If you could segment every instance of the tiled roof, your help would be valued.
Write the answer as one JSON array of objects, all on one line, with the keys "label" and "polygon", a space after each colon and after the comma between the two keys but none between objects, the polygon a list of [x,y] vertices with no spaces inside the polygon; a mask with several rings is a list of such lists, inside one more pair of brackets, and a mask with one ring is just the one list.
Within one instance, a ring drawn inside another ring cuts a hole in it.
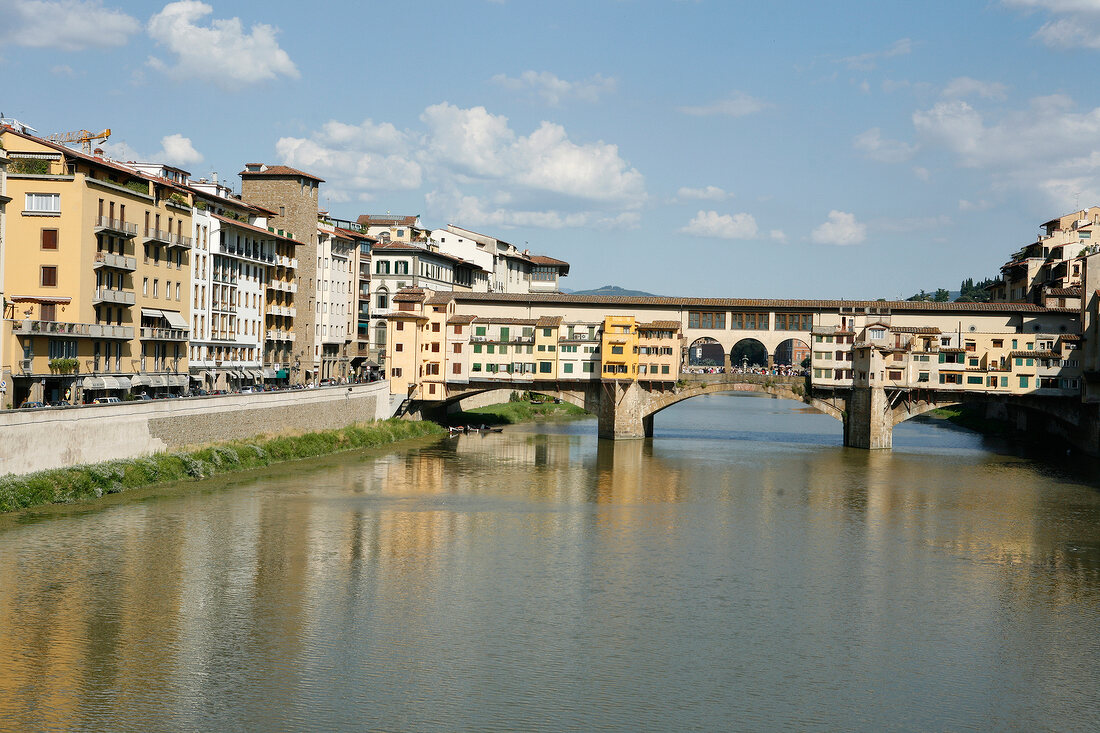
[{"label": "tiled roof", "polygon": [[1070,288],[1051,288],[1046,291],[1047,295],[1062,297],[1079,297],[1082,295],[1082,291],[1080,287],[1072,287]]},{"label": "tiled roof", "polygon": [[392,302],[423,302],[425,299],[425,291],[420,288],[406,288],[398,291],[392,298]]},{"label": "tiled roof", "polygon": [[529,255],[528,258],[531,262],[537,265],[552,266],[563,266],[568,269],[570,263],[554,258],[541,255]]},{"label": "tiled roof", "polygon": [[292,242],[297,245],[302,242],[269,231],[268,229],[220,215],[216,214],[211,214],[212,217],[224,223],[251,231],[263,234],[266,237],[274,238]]},{"label": "tiled roof", "polygon": [[373,242],[378,241],[373,237],[369,236],[364,233],[339,227],[334,227],[336,233],[346,238],[365,240]]},{"label": "tiled roof", "polygon": [[1082,340],[1082,334],[1061,334],[1058,338],[1062,341],[1078,341]]},{"label": "tiled roof", "polygon": [[452,291],[438,291],[440,292],[435,292],[426,300],[426,304],[433,305],[441,305],[450,303],[453,299],[453,295]]},{"label": "tiled roof", "polygon": [[638,323],[636,327],[640,330],[679,330],[681,326],[681,323],[677,321],[665,320],[653,321],[655,322]]},{"label": "tiled roof", "polygon": [[447,322],[449,324],[469,324],[476,320],[476,316],[468,315],[454,315],[449,318]]},{"label": "tiled roof", "polygon": [[963,353],[967,350],[962,347],[942,347],[938,350],[942,353]]},{"label": "tiled roof", "polygon": [[480,323],[504,325],[536,326],[537,322],[536,319],[504,318],[487,316],[480,316],[476,318],[476,322]]},{"label": "tiled roof", "polygon": [[496,302],[503,303],[583,305],[634,305],[678,307],[740,308],[801,309],[812,308],[826,310],[844,308],[889,308],[893,314],[919,312],[1047,313],[1076,313],[1078,309],[1040,306],[1029,303],[970,303],[903,301],[871,301],[808,299],[759,299],[635,296],[580,295],[559,293],[489,293],[464,291],[455,293],[456,300],[464,302]]},{"label": "tiled roof", "polygon": [[537,319],[536,325],[539,327],[555,327],[560,325],[563,320],[563,316],[542,316]]},{"label": "tiled roof", "polygon": [[1016,350],[1009,353],[1009,358],[1033,358],[1056,359],[1061,359],[1061,355],[1049,350]]},{"label": "tiled roof", "polygon": [[274,166],[268,166],[262,170],[258,171],[251,171],[246,168],[237,175],[244,177],[267,177],[290,176],[303,177],[320,182],[325,180],[309,173],[287,166],[279,165]]},{"label": "tiled roof", "polygon": [[404,215],[376,215],[364,214],[357,217],[357,222],[361,225],[371,225],[380,226],[384,225],[401,226],[414,226],[419,215],[406,216]]},{"label": "tiled roof", "polygon": [[891,330],[896,333],[927,334],[941,334],[942,332],[939,328],[935,327],[892,327]]}]

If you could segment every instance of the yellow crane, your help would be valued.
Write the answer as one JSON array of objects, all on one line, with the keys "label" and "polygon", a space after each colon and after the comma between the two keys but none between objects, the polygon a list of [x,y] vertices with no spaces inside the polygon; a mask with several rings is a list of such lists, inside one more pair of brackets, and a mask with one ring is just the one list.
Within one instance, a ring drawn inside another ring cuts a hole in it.
[{"label": "yellow crane", "polygon": [[53,134],[46,138],[52,142],[63,144],[68,143],[78,142],[82,144],[83,151],[87,154],[92,154],[91,143],[94,141],[102,142],[107,140],[111,134],[111,129],[107,128],[98,133],[94,133],[84,130]]}]

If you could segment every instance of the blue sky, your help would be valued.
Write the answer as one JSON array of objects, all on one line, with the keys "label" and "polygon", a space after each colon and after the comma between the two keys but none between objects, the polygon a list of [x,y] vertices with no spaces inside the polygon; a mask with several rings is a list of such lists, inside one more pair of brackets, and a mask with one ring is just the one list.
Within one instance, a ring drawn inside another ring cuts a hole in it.
[{"label": "blue sky", "polygon": [[126,2],[111,0],[4,0],[0,5],[0,111],[43,132],[112,128],[107,152],[120,159],[161,159],[205,177],[216,171],[234,187],[245,162],[287,163],[326,178],[322,202],[335,216],[352,219],[362,213],[419,213],[428,227],[456,223],[573,263],[566,287],[581,289],[611,283],[663,294],[729,297],[897,297],[990,275],[1049,218],[1100,202],[1100,88],[1094,78],[1100,55],[1100,0],[989,0],[985,2],[774,2],[639,0],[390,2]]}]

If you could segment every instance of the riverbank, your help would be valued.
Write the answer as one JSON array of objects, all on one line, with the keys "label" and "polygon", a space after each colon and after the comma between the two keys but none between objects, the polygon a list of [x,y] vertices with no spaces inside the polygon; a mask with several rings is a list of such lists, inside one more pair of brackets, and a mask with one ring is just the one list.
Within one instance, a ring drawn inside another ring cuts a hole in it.
[{"label": "riverbank", "polygon": [[0,513],[50,504],[71,503],[99,498],[105,495],[181,480],[199,480],[217,475],[259,468],[283,462],[384,445],[404,440],[442,433],[442,428],[435,423],[406,421],[393,419],[354,425],[340,429],[297,434],[267,436],[245,441],[233,441],[211,445],[184,452],[162,453],[134,459],[119,459],[93,464],[48,470],[22,475],[0,476]]},{"label": "riverbank", "polygon": [[960,405],[951,407],[932,410],[926,413],[930,418],[945,420],[953,424],[984,435],[1004,436],[1010,432],[1010,426],[1003,421],[991,419],[986,417],[983,409]]},{"label": "riverbank", "polygon": [[568,403],[534,402],[527,400],[518,400],[477,408],[448,415],[446,420],[453,425],[476,424],[501,425],[555,419],[574,419],[586,417],[590,414],[579,407]]}]

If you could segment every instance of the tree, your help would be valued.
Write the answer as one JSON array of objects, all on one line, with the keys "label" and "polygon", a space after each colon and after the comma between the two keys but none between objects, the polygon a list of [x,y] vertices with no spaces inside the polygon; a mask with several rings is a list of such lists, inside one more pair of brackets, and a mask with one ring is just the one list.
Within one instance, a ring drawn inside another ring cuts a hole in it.
[{"label": "tree", "polygon": [[932,299],[933,302],[948,302],[949,298],[949,291],[940,287],[936,292]]}]

